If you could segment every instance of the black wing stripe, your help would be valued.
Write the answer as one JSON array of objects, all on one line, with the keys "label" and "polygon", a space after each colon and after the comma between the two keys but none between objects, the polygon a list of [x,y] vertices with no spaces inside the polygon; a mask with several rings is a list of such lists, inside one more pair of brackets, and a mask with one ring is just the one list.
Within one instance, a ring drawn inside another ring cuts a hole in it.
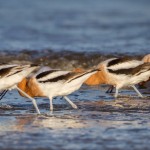
[{"label": "black wing stripe", "polygon": [[4,68],[0,69],[0,76],[1,78],[7,75],[8,74],[9,74],[13,67],[7,67],[9,68]]},{"label": "black wing stripe", "polygon": [[150,70],[150,63],[145,63],[143,64],[142,64],[134,68],[122,69],[116,70],[108,69],[109,72],[117,75],[119,74],[132,75],[136,75],[137,76],[141,74]]},{"label": "black wing stripe", "polygon": [[118,64],[123,63],[128,61],[132,61],[131,60],[130,58],[117,58],[113,60],[108,63],[107,67],[113,66]]},{"label": "black wing stripe", "polygon": [[36,76],[36,79],[39,79],[44,77],[54,72],[59,71],[57,70],[48,70],[50,71],[45,71],[41,73]]},{"label": "black wing stripe", "polygon": [[67,80],[75,74],[76,73],[70,73],[72,72],[69,73],[55,77],[54,78],[42,81],[38,81],[41,83],[53,82],[57,82],[63,80]]},{"label": "black wing stripe", "polygon": [[150,63],[145,63],[141,65],[140,65],[134,69],[133,75],[134,73],[136,76],[141,74],[150,70]]},{"label": "black wing stripe", "polygon": [[22,71],[23,70],[21,70],[14,72],[14,73],[7,76],[8,77],[16,74]]},{"label": "black wing stripe", "polygon": [[99,71],[99,69],[94,69],[96,70],[92,70],[79,75],[75,77],[70,80],[69,80],[68,84],[69,83],[72,81],[85,75],[91,73],[95,71]]},{"label": "black wing stripe", "polygon": [[144,70],[134,75],[136,75],[137,76],[148,71],[150,71],[150,69],[146,70]]},{"label": "black wing stripe", "polygon": [[122,74],[128,75],[132,75],[133,68],[129,68],[131,69],[122,69],[116,70],[108,69],[109,72],[117,75]]}]

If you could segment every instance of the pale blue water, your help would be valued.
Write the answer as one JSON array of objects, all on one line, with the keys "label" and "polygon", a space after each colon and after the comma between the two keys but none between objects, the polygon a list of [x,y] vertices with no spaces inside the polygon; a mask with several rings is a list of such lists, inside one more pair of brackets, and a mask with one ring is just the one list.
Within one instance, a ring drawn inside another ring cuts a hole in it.
[{"label": "pale blue water", "polygon": [[84,51],[97,51],[103,53],[119,53],[144,54],[150,52],[150,1],[148,0],[101,0],[30,0],[15,0],[7,1],[0,0],[0,50],[23,50],[21,49],[36,50],[51,49],[55,51],[57,50]]},{"label": "pale blue water", "polygon": [[[24,60],[38,62],[48,65],[53,68],[71,69],[75,67],[90,67],[97,64],[105,58],[109,57],[109,54],[116,55],[116,53],[123,54],[118,56],[129,55],[136,56],[143,55],[150,52],[150,0],[8,0],[0,0],[0,53],[1,61],[5,61]],[[0,102],[0,150],[23,150],[30,149],[45,150],[50,149],[55,150],[62,149],[71,150],[75,149],[80,150],[91,150],[95,149],[110,150],[140,150],[149,149],[150,145],[150,117],[149,104],[147,110],[142,107],[134,109],[130,108],[121,110],[113,109],[106,107],[93,106],[93,102],[97,101],[101,102],[102,100],[110,102],[114,100],[113,96],[105,93],[107,87],[91,87],[83,86],[82,88],[69,96],[71,100],[78,105],[79,109],[74,111],[64,100],[58,98],[54,100],[54,115],[49,115],[49,100],[46,98],[38,98],[37,101],[42,114],[41,116],[36,115],[33,106],[29,100],[18,95],[16,91],[9,92]],[[136,94],[128,89],[120,93],[125,95]],[[24,49],[29,50],[22,53]],[[132,98],[132,103],[135,101]],[[145,97],[147,95],[143,92]]]},{"label": "pale blue water", "polygon": [[[150,143],[149,144],[150,134],[150,105],[148,104],[146,110],[145,108],[146,104],[140,107],[131,108],[126,105],[126,108],[120,107],[121,109],[117,109],[109,107],[109,104],[101,107],[98,104],[94,105],[93,102],[108,101],[112,101],[114,100],[113,96],[105,93],[107,87],[92,87],[84,86],[78,91],[77,91],[68,96],[79,108],[75,111],[65,100],[58,97],[53,100],[54,108],[53,116],[49,110],[49,102],[48,98],[36,98],[38,105],[42,115],[37,115],[33,106],[30,100],[26,98],[20,97],[16,91],[9,91],[1,101],[0,108],[0,149],[3,150],[9,149],[14,150],[24,150],[28,149],[37,150],[48,150],[50,149],[55,150],[62,149],[69,150],[73,149],[78,150],[84,150],[82,149],[91,150],[97,149],[108,150],[137,150],[149,149]],[[125,95],[129,95],[136,96],[135,92],[132,90],[124,90],[119,94]],[[132,104],[136,100],[137,102],[137,97],[130,99]],[[145,99],[139,99],[139,101],[143,101]]]}]

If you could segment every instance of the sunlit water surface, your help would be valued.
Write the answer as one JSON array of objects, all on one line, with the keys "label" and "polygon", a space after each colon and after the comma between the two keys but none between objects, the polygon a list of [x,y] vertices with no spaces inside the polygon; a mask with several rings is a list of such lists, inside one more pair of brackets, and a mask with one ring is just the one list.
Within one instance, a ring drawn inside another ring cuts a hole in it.
[{"label": "sunlit water surface", "polygon": [[[104,0],[42,0],[16,0],[6,1],[0,1],[0,62],[19,63],[25,63],[32,62],[49,66],[53,68],[59,68],[67,70],[71,70],[77,67],[89,68],[108,58],[117,56],[121,57],[125,55],[141,59],[146,54],[150,52],[150,0],[124,0],[116,0],[112,1]],[[0,150],[29,149],[51,149],[55,150],[62,149],[92,150],[90,149],[119,150],[140,150],[149,149],[150,145],[150,108],[149,97],[143,100],[137,98],[135,93],[129,89],[120,93],[127,96],[116,102],[113,96],[105,93],[107,87],[89,87],[83,86],[80,90],[68,96],[78,106],[78,110],[74,110],[62,99],[57,97],[54,101],[54,112],[50,115],[49,108],[49,100],[46,98],[37,98],[38,105],[41,111],[42,115],[36,115],[35,111],[29,99],[20,97],[16,91],[10,91],[0,102]],[[128,99],[128,103],[121,104],[124,99]],[[149,94],[149,90],[143,94],[146,96]],[[107,105],[102,105],[104,100]],[[128,97],[132,95],[135,97]]]},{"label": "sunlit water surface", "polygon": [[[108,87],[91,87],[83,86],[80,90],[70,95],[69,97],[73,102],[77,104],[78,108],[79,109],[75,110],[64,100],[58,97],[59,98],[54,99],[54,110],[53,114],[50,113],[49,108],[49,100],[46,98],[37,98],[38,105],[43,115],[36,115],[35,111],[31,103],[27,98],[20,97],[16,91],[11,91],[1,100],[0,117],[1,115],[0,124],[0,149],[55,149],[80,149],[78,150],[85,149],[109,149],[120,149],[118,150],[127,149],[131,150],[136,149],[148,149],[150,145],[149,141],[150,137],[150,113],[148,109],[141,108],[127,109],[129,110],[124,109],[122,110],[113,108],[113,106],[111,110],[108,106],[99,107],[98,103],[105,100],[105,102],[110,102],[110,106],[114,100],[113,95],[106,94],[105,91]],[[137,99],[136,94],[132,91],[126,89],[119,94],[123,95],[127,95],[125,97],[130,99],[132,103]],[[131,98],[126,94],[130,94],[133,96]],[[140,98],[139,101],[143,101]],[[97,103],[95,106],[94,103]]]}]

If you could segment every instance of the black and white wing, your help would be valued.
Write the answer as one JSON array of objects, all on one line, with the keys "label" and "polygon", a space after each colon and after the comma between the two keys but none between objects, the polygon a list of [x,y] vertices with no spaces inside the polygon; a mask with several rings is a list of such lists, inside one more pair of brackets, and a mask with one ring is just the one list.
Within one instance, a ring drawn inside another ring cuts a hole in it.
[{"label": "black and white wing", "polygon": [[140,74],[148,73],[150,78],[150,63],[148,62],[149,63],[145,63],[141,65],[140,65],[133,69],[131,73],[133,74],[131,75],[137,76],[142,75]]},{"label": "black and white wing", "polygon": [[51,83],[58,82],[65,82],[76,73],[69,71],[54,70],[49,70],[47,71],[42,72],[37,75],[36,76],[37,81],[41,83],[49,83],[53,82]]},{"label": "black and white wing", "polygon": [[131,75],[134,68],[135,68],[145,63],[142,61],[137,60],[128,58],[114,58],[107,62],[107,69],[109,73],[112,73],[117,75],[120,74]]},{"label": "black and white wing", "polygon": [[19,65],[11,65],[5,64],[1,64],[0,67],[0,78],[6,77],[14,73],[15,72],[14,69],[15,71],[14,67],[15,68]]},{"label": "black and white wing", "polygon": [[45,71],[41,73],[36,76],[37,81],[41,83],[48,83],[52,82],[50,83],[59,82],[68,83],[76,79],[80,78],[85,75],[93,72],[95,72],[99,69],[97,69],[88,71],[82,73],[69,71],[53,70]]},{"label": "black and white wing", "polygon": [[36,66],[31,64],[29,65],[19,65],[13,64],[15,65],[11,65],[5,64],[7,65],[0,65],[0,78],[4,78],[5,77],[6,78],[21,72],[24,70],[25,70],[29,68],[35,67]]}]

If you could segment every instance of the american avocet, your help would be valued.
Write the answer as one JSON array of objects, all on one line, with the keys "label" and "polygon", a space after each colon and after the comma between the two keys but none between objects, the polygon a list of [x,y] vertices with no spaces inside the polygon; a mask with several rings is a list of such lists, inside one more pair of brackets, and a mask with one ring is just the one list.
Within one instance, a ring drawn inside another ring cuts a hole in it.
[{"label": "american avocet", "polygon": [[142,61],[134,60],[134,59],[116,58],[111,58],[113,59],[109,59],[99,64],[98,67],[104,74],[106,80],[106,84],[108,84],[113,85],[116,89],[115,97],[119,96],[118,95],[118,90],[122,88],[122,87],[126,87],[128,86],[133,87],[133,89],[137,92],[140,97],[143,97],[141,93],[139,92],[135,86],[137,84],[143,81],[145,81],[149,79],[150,75],[150,63],[145,63]]},{"label": "american avocet", "polygon": [[[146,63],[150,62],[150,54],[148,54],[144,56],[141,61],[144,61],[142,62]],[[147,82],[150,81],[150,77],[147,81],[144,81],[138,84],[139,86],[144,87]],[[112,92],[114,88],[114,86],[112,84],[106,92],[107,93],[112,93]],[[132,62],[131,65],[132,67]]]},{"label": "american avocet", "polygon": [[51,70],[42,72],[38,74],[37,74],[29,79],[29,81],[28,83],[26,77],[22,82],[18,84],[18,87],[24,91],[29,95],[33,97],[36,96],[45,96],[49,98],[50,100],[50,110],[53,111],[53,106],[52,101],[53,97],[59,96],[63,96],[66,101],[70,103],[72,107],[76,109],[78,107],[66,96],[68,95],[75,91],[79,89],[85,80],[98,71],[98,69],[95,69],[80,73],[76,73],[71,71]]},{"label": "american avocet", "polygon": [[18,83],[22,81],[21,80],[27,76],[36,69],[39,67],[35,65],[30,64],[32,65],[15,65],[5,64],[1,64],[0,67],[0,91],[4,90],[2,97],[7,91],[7,90],[16,89],[25,95],[30,99],[31,99],[33,104],[36,109],[37,113],[40,114],[40,112],[37,106],[35,99],[34,99],[28,95],[17,86]]},{"label": "american avocet", "polygon": [[[106,76],[102,70],[99,71],[89,77],[84,83],[88,85],[92,85],[107,84],[108,82]],[[136,67],[137,66],[140,64],[141,64],[145,63],[150,62],[150,54],[149,54],[145,56],[144,57],[141,61],[136,60],[136,62],[134,59],[134,64],[132,59],[127,59],[123,58],[119,60],[124,62],[123,64],[124,66],[122,67],[127,67],[127,69]],[[114,87],[114,85],[111,85],[106,92],[107,93],[111,93],[113,91]],[[78,72],[82,72],[85,70],[81,68],[77,68],[73,71]],[[126,64],[124,64],[128,62],[125,62],[129,60],[131,62],[127,64],[129,65]],[[139,83],[141,84],[145,84],[146,80],[145,82]]]},{"label": "american avocet", "polygon": [[[96,73],[91,75],[88,79],[84,81],[85,84],[90,85],[106,84],[110,84],[111,86],[108,91],[109,92],[111,93],[115,85],[110,83],[106,75],[110,72],[108,71],[106,74],[103,68],[102,70],[97,71]],[[118,68],[118,73],[119,71],[119,70],[125,69],[126,71],[130,70],[129,71],[136,69],[136,67],[137,67],[143,64],[144,63],[143,59],[142,61],[130,59],[121,58],[114,58],[113,61],[114,59],[112,66],[110,67],[114,66],[115,67],[119,65],[120,67],[120,69]],[[37,86],[32,86],[30,85],[34,85],[33,81],[29,79],[29,80],[25,78],[22,82],[19,83],[19,87],[24,91],[28,93],[29,95],[33,97],[38,96],[44,96],[38,89],[34,88]],[[81,73],[85,72],[85,70],[81,68],[77,68],[72,71],[72,72]],[[107,66],[106,62],[112,61],[111,60],[110,58],[109,60],[105,61],[105,63],[103,62],[100,64],[105,64],[104,67],[106,70],[109,69]],[[126,72],[126,76],[129,77],[130,72],[128,72],[128,75]],[[140,93],[139,95],[142,97]],[[116,72],[117,70],[117,69],[115,70]],[[141,69],[142,71],[142,66]],[[123,71],[122,74],[123,76]],[[119,73],[118,76],[119,78]],[[115,74],[114,75],[115,77]],[[121,74],[120,75],[121,77]],[[134,87],[135,89],[135,86]],[[136,90],[137,92],[137,89]]]},{"label": "american avocet", "polygon": [[[97,72],[89,77],[84,83],[88,85],[108,84],[111,85],[107,92],[111,93],[114,87],[116,87],[116,92],[115,97],[117,97],[119,89],[125,86],[132,86],[141,98],[142,97],[142,93],[141,95],[140,93],[134,85],[139,83],[143,81],[148,79],[147,77],[148,69],[149,64],[145,63],[142,59],[142,61],[126,58],[112,58],[114,59],[109,59],[99,64],[98,67],[101,70]],[[147,69],[147,71],[144,73],[139,74],[141,75],[136,75],[136,71],[140,71],[145,70],[145,65]],[[79,68],[78,68],[74,70],[78,72],[82,72],[84,70]],[[148,57],[146,57],[146,60],[148,60]],[[136,82],[135,83],[135,84],[132,83]],[[135,75],[134,73],[135,71]]]}]

